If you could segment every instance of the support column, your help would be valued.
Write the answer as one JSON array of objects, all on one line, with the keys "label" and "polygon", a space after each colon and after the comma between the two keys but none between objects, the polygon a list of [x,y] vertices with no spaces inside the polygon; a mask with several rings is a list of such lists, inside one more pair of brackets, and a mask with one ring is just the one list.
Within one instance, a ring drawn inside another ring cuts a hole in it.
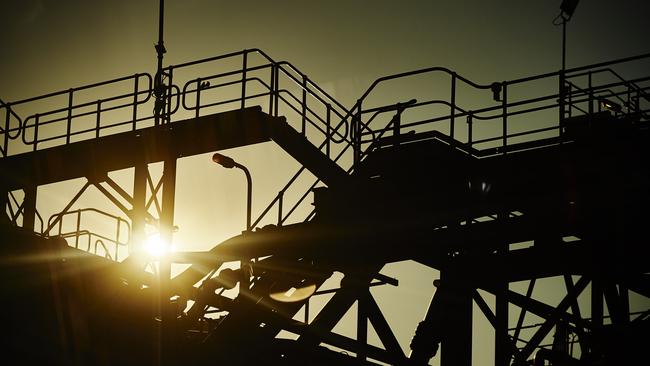
[{"label": "support column", "polygon": [[447,293],[447,300],[443,310],[445,315],[445,332],[441,344],[441,366],[471,366],[472,362],[472,341],[473,301],[469,287],[457,279],[455,275],[446,271],[441,271],[441,282],[443,286],[449,286]]},{"label": "support column", "polygon": [[[509,304],[508,298],[509,284],[506,279],[501,279],[501,282],[496,285],[495,302],[495,365],[510,365],[511,352],[512,348],[508,334]],[[508,244],[505,244],[502,249],[506,253],[508,249]]]},{"label": "support column", "polygon": [[[162,322],[161,344],[162,348],[160,353],[162,364],[173,364],[174,356],[172,339],[173,335],[173,323],[175,319],[174,309],[170,307],[170,291],[171,263],[169,255],[164,255],[160,257],[159,270],[159,278],[160,282],[159,287],[160,314]],[[177,162],[175,156],[164,161],[163,178],[162,211],[160,221],[160,235],[163,242],[170,249],[172,242],[175,196],[175,187]]]},{"label": "support column", "polygon": [[145,239],[146,196],[147,188],[148,165],[143,160],[134,166],[134,172],[133,201],[133,207],[131,215],[132,223],[132,238],[129,250],[129,255],[133,255],[140,256],[142,249],[142,245]]},{"label": "support column", "polygon": [[23,228],[33,231],[34,229],[36,213],[37,185],[30,185],[25,187],[24,188],[23,215]]},{"label": "support column", "polygon": [[2,211],[0,217],[0,225],[6,224],[10,224],[10,218],[7,213],[7,205],[9,204],[8,191],[2,183],[1,181],[0,184],[0,206],[2,207]]},{"label": "support column", "polygon": [[368,288],[364,289],[359,289],[360,292],[363,291],[364,295],[359,297],[357,303],[358,307],[357,322],[357,340],[359,344],[359,351],[356,356],[358,360],[362,362],[366,360],[367,356],[366,352],[363,351],[367,345],[368,325],[367,308],[368,306],[366,293],[369,294]]}]

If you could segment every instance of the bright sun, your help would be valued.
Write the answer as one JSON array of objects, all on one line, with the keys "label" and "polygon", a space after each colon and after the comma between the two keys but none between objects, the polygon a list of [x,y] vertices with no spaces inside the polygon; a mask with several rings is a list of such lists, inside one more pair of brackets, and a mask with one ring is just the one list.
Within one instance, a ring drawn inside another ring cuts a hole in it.
[{"label": "bright sun", "polygon": [[158,257],[162,256],[168,253],[173,251],[173,246],[171,247],[167,246],[161,238],[159,233],[155,233],[148,236],[144,244],[144,248],[151,256]]}]

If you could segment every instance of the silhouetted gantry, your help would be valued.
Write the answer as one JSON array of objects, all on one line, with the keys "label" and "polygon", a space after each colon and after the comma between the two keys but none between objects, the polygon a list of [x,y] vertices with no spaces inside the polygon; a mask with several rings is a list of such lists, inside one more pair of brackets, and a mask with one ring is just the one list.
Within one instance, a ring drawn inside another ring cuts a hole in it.
[{"label": "silhouetted gantry", "polygon": [[[0,176],[4,208],[1,231],[2,320],[4,332],[13,336],[3,345],[6,357],[51,364],[158,364],[363,365],[369,364],[424,365],[439,356],[441,366],[471,365],[477,314],[493,326],[492,346],[495,365],[615,365],[639,359],[647,342],[650,289],[646,223],[650,197],[649,75],[625,80],[620,75],[647,69],[650,54],[500,83],[477,84],[448,69],[436,67],[381,77],[348,110],[288,62],[275,62],[259,49],[244,51],[168,67],[164,98],[154,102],[152,77],[145,73],[2,105]],[[168,242],[174,234],[175,189],[177,160],[184,157],[267,142],[276,144],[302,166],[246,230],[204,252],[175,252],[153,259],[144,252],[145,233],[152,227]],[[393,332],[400,319],[387,319],[370,289],[379,285],[399,286],[399,280],[380,273],[385,264],[411,260],[435,269],[441,274],[426,291],[434,294],[408,345]],[[377,87],[405,77],[425,78],[434,75],[449,83],[451,95],[447,101],[413,90],[399,90],[399,98],[387,106],[372,101]],[[38,186],[78,178],[86,182],[58,213],[44,220],[36,209]],[[122,215],[74,206],[91,186],[103,194]],[[537,281],[547,278],[559,280],[559,302],[532,295]],[[346,336],[332,330],[353,306],[356,310],[356,337]],[[82,218],[93,212],[115,229],[110,236],[85,226]],[[133,168],[132,187],[121,187],[108,173]],[[162,176],[156,183],[148,165],[163,162]],[[191,265],[172,279],[171,263]],[[550,80],[560,87],[550,94],[538,87]],[[303,183],[307,171],[317,178],[312,185]],[[68,99],[64,106],[52,106],[51,99]],[[381,344],[369,339],[371,325]],[[526,291],[516,292],[513,283],[524,284]]]}]

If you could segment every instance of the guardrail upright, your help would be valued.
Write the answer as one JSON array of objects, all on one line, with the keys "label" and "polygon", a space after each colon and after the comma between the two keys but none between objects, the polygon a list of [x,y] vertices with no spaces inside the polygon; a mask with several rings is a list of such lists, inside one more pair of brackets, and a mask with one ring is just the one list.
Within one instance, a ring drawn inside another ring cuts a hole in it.
[{"label": "guardrail upright", "polygon": [[507,153],[508,121],[507,119],[508,115],[508,92],[507,94],[508,87],[508,83],[504,81],[502,84],[502,132],[503,134],[502,139],[503,147],[502,155]]},{"label": "guardrail upright", "polygon": [[450,107],[450,136],[453,140],[454,136],[455,117],[456,107],[456,81],[457,75],[455,72],[451,72],[451,84]]},{"label": "guardrail upright", "polygon": [[247,71],[247,60],[248,50],[244,50],[242,57],[242,77],[241,98],[241,109],[245,109],[246,93]]}]

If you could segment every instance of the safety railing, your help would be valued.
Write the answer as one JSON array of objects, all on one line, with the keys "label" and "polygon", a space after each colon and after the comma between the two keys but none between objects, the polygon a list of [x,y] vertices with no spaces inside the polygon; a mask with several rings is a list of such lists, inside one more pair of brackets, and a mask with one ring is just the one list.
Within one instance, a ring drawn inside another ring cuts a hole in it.
[{"label": "safety railing", "polygon": [[[171,84],[179,72],[189,69],[215,69],[214,64],[230,62],[230,69],[218,68],[219,72],[200,76],[187,81],[181,89],[181,103],[184,110],[193,112],[194,117],[213,112],[221,107],[225,109],[243,108],[254,103],[262,107],[265,112],[273,116],[285,116],[289,122],[294,124],[295,129],[312,141],[317,137],[323,140],[313,143],[317,146],[324,142],[321,148],[326,155],[330,156],[332,144],[349,142],[346,135],[347,125],[341,122],[348,110],[291,64],[287,62],[276,62],[261,50],[252,49],[168,67],[165,71]],[[309,134],[309,128],[317,134]],[[258,56],[256,61],[253,56]]]},{"label": "safety railing", "polygon": [[[165,73],[173,81],[179,71],[214,64],[230,62],[230,68],[218,67],[219,73],[208,73],[187,82],[181,89],[181,104],[184,110],[192,112],[194,117],[222,110],[258,105],[271,116],[284,116],[290,125],[316,146],[320,151],[335,162],[339,162],[346,152],[350,152],[349,125],[345,117],[349,114],[347,109],[291,64],[287,62],[276,62],[260,50],[255,49],[214,57],[166,68]],[[301,166],[283,187],[269,204],[253,222],[253,228],[261,223],[275,207],[278,211],[277,225],[283,225],[296,210],[302,204],[312,188],[318,184],[318,178],[303,194],[299,196],[285,209],[288,192],[307,170]]]},{"label": "safety railing", "polygon": [[[7,126],[14,120],[19,121],[18,125],[10,131],[13,135],[4,132],[4,138],[21,136],[23,150],[11,149],[19,152],[32,151],[120,132],[130,131],[206,114],[258,105],[272,116],[285,116],[292,126],[329,157],[349,147],[348,131],[349,127],[343,116],[348,114],[347,109],[291,64],[287,62],[276,62],[261,50],[251,49],[166,67],[161,74],[165,79],[156,84],[150,74],[144,73],[62,91],[3,105],[9,112],[21,108],[28,117],[23,121],[6,119]],[[272,203],[282,205],[285,194],[296,178],[292,178]],[[9,147],[6,143],[2,156],[9,156]],[[304,174],[304,168],[297,171],[297,176]]]},{"label": "safety railing", "polygon": [[[371,85],[350,111],[352,122],[352,138],[355,149],[355,163],[360,162],[368,152],[368,148],[398,141],[405,130],[438,131],[449,138],[442,140],[479,157],[505,153],[533,146],[559,143],[562,137],[564,121],[571,116],[609,110],[620,116],[639,118],[644,121],[648,121],[650,77],[646,76],[626,80],[611,68],[616,65],[638,61],[649,62],[650,53],[629,58],[504,82],[480,85],[472,82],[445,68],[429,68],[380,78]],[[422,77],[438,73],[450,78],[450,84],[442,89],[451,91],[449,98],[420,98],[404,103],[366,107],[367,99],[377,87],[389,81],[415,76]],[[484,90],[492,100],[487,106],[466,107],[471,101],[463,101],[456,92],[461,83],[478,90]],[[435,115],[417,112],[436,106],[439,112]],[[518,97],[516,90],[527,96],[532,89],[537,95],[533,97]],[[382,115],[389,115],[388,122],[377,125]],[[611,76],[597,83],[596,76]],[[459,136],[459,130],[465,131],[465,136]],[[526,118],[513,123],[513,118]],[[491,122],[491,128],[482,128]],[[548,90],[543,95],[539,90]],[[539,85],[546,86],[538,90]]]},{"label": "safety railing", "polygon": [[[167,67],[163,71],[165,80],[155,86],[149,74],[143,73],[11,103],[2,103],[0,113],[6,119],[0,129],[3,139],[2,156],[10,155],[9,144],[20,136],[23,144],[34,151],[54,145],[67,144],[86,138],[95,138],[108,134],[148,127],[158,124],[256,105],[272,116],[285,116],[290,124],[331,159],[349,172],[374,148],[387,141],[398,142],[405,130],[438,131],[439,139],[477,156],[504,154],[531,145],[521,145],[522,141],[539,140],[538,144],[560,143],[563,121],[573,115],[591,113],[607,108],[621,114],[647,120],[648,102],[648,77],[626,80],[613,70],[614,65],[649,59],[647,54],[615,61],[509,81],[478,84],[446,68],[435,67],[377,78],[349,111],[290,63],[275,61],[259,49],[250,49]],[[450,84],[442,88],[444,96],[411,98],[405,103],[372,103],[379,87],[408,78],[425,78],[434,75],[445,77]],[[276,207],[278,211],[277,225],[282,225],[306,199],[309,190],[289,205],[285,202],[288,192],[307,170],[302,166],[289,180],[252,225],[257,226]],[[64,101],[53,108],[32,110],[34,104],[50,106],[54,100]],[[615,78],[607,82],[594,80],[605,75]],[[474,103],[472,98],[487,98],[490,102]],[[541,116],[531,124],[533,114]],[[533,98],[526,94],[534,89]],[[553,86],[539,89],[536,85]],[[310,189],[319,184],[317,179]],[[524,122],[515,119],[526,117]],[[98,99],[98,94],[107,96]]]},{"label": "safety railing", "polygon": [[0,124],[0,134],[2,142],[2,146],[0,146],[0,157],[4,157],[8,155],[8,149],[10,140],[15,140],[19,138],[21,134],[23,122],[20,116],[13,110],[11,106],[0,99],[0,118],[4,118],[4,122]]},{"label": "safety railing", "polygon": [[[76,210],[64,212],[52,215],[48,220],[49,236],[59,236],[67,240],[69,245],[97,255],[101,255],[109,259],[117,261],[120,257],[120,247],[128,247],[131,239],[131,227],[128,221],[121,217],[110,214],[94,208],[85,208]],[[97,215],[96,221],[100,220],[104,223],[112,221],[112,227],[107,230],[114,234],[102,233],[98,233],[97,229],[93,230],[86,229],[85,227],[96,227],[98,224],[92,225],[92,221],[83,219],[90,213]],[[108,249],[107,244],[114,246],[112,252]],[[69,219],[73,221],[70,225]],[[103,250],[98,253],[98,249]]]}]

